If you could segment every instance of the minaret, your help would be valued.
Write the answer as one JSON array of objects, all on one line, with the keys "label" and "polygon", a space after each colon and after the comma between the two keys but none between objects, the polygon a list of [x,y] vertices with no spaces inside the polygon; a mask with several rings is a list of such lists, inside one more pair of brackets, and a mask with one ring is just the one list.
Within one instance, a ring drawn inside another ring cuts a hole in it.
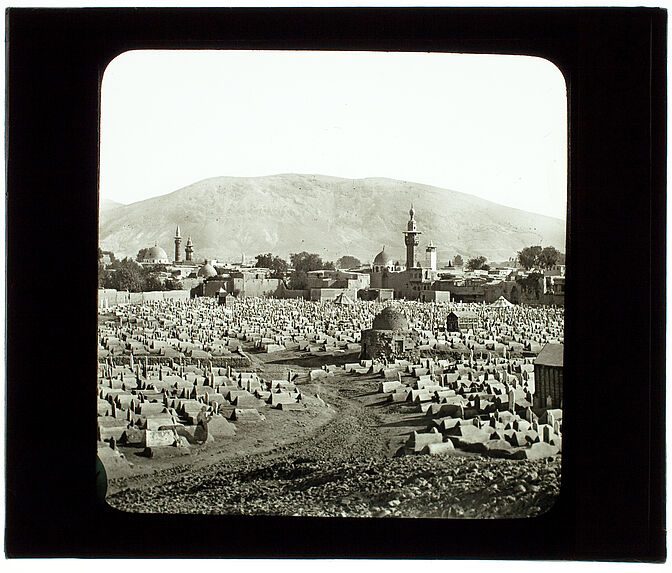
[{"label": "minaret", "polygon": [[429,261],[430,268],[433,272],[437,270],[437,261],[436,246],[430,241],[426,249],[427,257]]},{"label": "minaret", "polygon": [[407,226],[407,231],[404,232],[405,236],[406,252],[407,253],[406,260],[406,268],[409,269],[416,267],[415,256],[415,249],[419,243],[418,235],[422,233],[417,230],[416,220],[414,219],[415,211],[412,204],[409,212],[410,216]]},{"label": "minaret", "polygon": [[191,238],[192,237],[188,237],[186,245],[186,261],[189,262],[193,262],[193,244]]},{"label": "minaret", "polygon": [[179,224],[176,229],[176,232],[174,240],[175,242],[175,251],[174,262],[176,263],[181,262],[182,258],[181,251],[180,246],[181,248],[181,234]]}]

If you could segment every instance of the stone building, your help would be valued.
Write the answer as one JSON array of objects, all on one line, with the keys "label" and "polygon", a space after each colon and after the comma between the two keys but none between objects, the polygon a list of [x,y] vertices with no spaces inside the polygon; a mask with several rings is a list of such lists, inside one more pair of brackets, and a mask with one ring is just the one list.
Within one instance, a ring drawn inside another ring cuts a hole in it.
[{"label": "stone building", "polygon": [[450,332],[465,331],[476,329],[478,325],[478,316],[476,313],[469,311],[451,311],[446,318],[446,330]]},{"label": "stone building", "polygon": [[534,363],[534,382],[535,386],[534,403],[535,408],[562,408],[563,396],[563,374],[564,344],[550,342],[546,344],[538,355]]},{"label": "stone building", "polygon": [[361,334],[361,359],[380,359],[393,360],[401,357],[416,347],[418,335],[409,328],[408,320],[399,312],[387,306],[374,318],[372,328],[367,330],[363,330]]}]

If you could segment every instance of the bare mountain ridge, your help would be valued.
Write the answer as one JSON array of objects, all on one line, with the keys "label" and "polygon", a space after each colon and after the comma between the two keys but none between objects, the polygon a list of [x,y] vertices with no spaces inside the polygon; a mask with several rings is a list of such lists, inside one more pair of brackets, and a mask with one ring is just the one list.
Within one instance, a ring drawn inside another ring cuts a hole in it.
[{"label": "bare mountain ridge", "polygon": [[101,198],[100,201],[99,209],[101,212],[108,211],[115,209],[123,205],[123,204],[109,199]]},{"label": "bare mountain ridge", "polygon": [[531,245],[554,246],[563,252],[565,247],[565,221],[500,205],[466,194],[422,184],[382,178],[350,179],[318,175],[286,174],[253,178],[219,177],[203,180],[168,194],[108,210],[100,210],[100,246],[120,256],[135,256],[140,249],[158,243],[172,258],[174,233],[177,223],[182,228],[183,246],[187,236],[192,236],[196,259],[239,260],[243,252],[251,260],[256,254],[270,252],[285,257],[294,252],[306,251],[319,253],[323,258],[334,260],[345,254],[353,255],[369,263],[384,245],[392,256],[404,261],[403,231],[409,218],[409,207],[413,202],[420,235],[419,258],[424,260],[424,250],[430,239],[436,246],[439,260],[452,259],[457,253],[465,257],[484,255],[490,260],[506,260],[522,248]]}]

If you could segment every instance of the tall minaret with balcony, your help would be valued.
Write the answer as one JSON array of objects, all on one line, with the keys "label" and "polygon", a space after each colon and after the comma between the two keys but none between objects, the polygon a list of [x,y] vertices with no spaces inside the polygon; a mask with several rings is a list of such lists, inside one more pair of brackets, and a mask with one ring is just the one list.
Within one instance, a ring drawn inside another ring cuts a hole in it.
[{"label": "tall minaret with balcony", "polygon": [[404,230],[406,250],[406,268],[409,269],[416,267],[415,250],[419,243],[418,235],[422,233],[417,230],[417,225],[414,218],[415,212],[412,204],[409,212],[410,216],[407,226],[407,231]]},{"label": "tall minaret with balcony", "polygon": [[181,246],[181,232],[178,224],[174,240],[175,244],[174,263],[178,263],[182,261]]}]

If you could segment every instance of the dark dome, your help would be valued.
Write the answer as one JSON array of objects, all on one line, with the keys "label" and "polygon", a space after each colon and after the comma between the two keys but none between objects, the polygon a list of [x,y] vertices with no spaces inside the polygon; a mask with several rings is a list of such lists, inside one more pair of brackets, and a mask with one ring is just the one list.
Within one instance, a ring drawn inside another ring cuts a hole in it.
[{"label": "dark dome", "polygon": [[207,261],[199,270],[197,276],[207,278],[213,277],[217,275],[217,272],[213,266]]},{"label": "dark dome", "polygon": [[388,266],[392,259],[385,251],[385,246],[380,253],[378,253],[373,262],[374,265],[379,266]]},{"label": "dark dome", "polygon": [[387,307],[380,312],[373,320],[373,330],[391,330],[396,331],[409,329],[408,322],[404,316],[399,312],[389,307]]}]

